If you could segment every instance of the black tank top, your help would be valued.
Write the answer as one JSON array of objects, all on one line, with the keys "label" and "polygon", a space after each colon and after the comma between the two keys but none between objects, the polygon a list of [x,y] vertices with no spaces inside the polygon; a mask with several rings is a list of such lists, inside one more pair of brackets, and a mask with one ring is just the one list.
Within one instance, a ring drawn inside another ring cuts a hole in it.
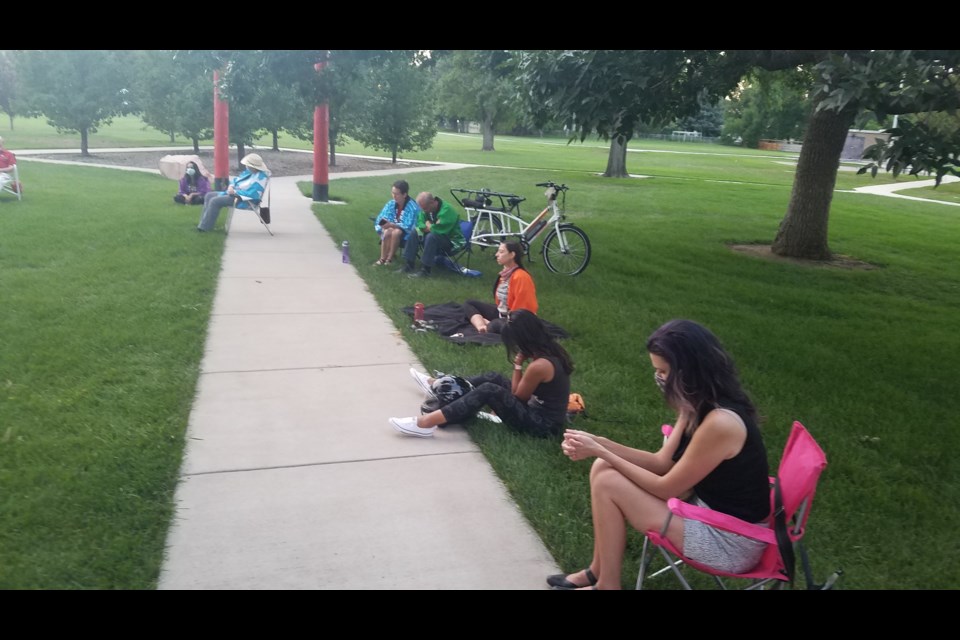
[{"label": "black tank top", "polygon": [[[760,522],[770,516],[770,500],[769,469],[765,447],[758,427],[753,419],[746,416],[740,407],[727,407],[741,418],[746,426],[747,436],[741,451],[734,457],[723,461],[694,487],[695,493],[712,509],[752,523]],[[691,436],[684,432],[679,446],[673,457],[674,462],[679,460],[690,442]]]},{"label": "black tank top", "polygon": [[558,358],[550,356],[543,357],[551,362],[554,368],[554,376],[550,382],[543,382],[539,384],[528,402],[530,406],[539,408],[547,419],[558,426],[566,423],[566,413],[569,400],[570,379]]}]

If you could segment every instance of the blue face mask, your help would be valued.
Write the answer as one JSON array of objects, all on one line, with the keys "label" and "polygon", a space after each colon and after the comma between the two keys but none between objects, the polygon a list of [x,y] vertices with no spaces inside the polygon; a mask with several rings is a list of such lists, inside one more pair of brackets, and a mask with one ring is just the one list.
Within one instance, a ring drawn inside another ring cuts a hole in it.
[{"label": "blue face mask", "polygon": [[196,172],[194,168],[191,167],[186,169],[186,174],[190,176],[194,176]]}]

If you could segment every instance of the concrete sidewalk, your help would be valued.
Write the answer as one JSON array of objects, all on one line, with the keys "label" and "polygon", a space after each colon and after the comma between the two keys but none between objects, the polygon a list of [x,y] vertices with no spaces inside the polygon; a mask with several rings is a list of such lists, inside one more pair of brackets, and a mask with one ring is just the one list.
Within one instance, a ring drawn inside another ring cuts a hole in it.
[{"label": "concrete sidewalk", "polygon": [[[932,187],[936,184],[935,180],[931,179],[907,183],[898,183],[882,185],[870,185],[853,189],[852,191],[858,193],[864,193],[887,196],[923,202],[933,202],[953,206],[960,206],[960,203],[951,202],[911,196],[901,194],[897,192],[909,189],[924,188]],[[941,184],[947,184],[960,181],[960,178],[948,175],[943,177]]]},{"label": "concrete sidewalk", "polygon": [[381,310],[352,265],[341,263],[341,252],[311,211],[311,201],[300,194],[295,183],[305,177],[272,179],[272,238],[250,213],[237,211],[228,236],[196,396],[188,425],[187,446],[159,589],[546,589],[545,576],[559,572],[555,562],[517,508],[481,453],[461,427],[448,427],[431,439],[405,437],[387,423],[389,415],[410,415],[423,398],[407,369],[420,365],[391,321]]}]

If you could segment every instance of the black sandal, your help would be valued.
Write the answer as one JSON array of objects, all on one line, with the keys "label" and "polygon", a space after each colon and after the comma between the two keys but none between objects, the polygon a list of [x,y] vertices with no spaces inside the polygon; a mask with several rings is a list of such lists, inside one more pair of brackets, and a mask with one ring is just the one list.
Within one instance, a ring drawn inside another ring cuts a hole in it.
[{"label": "black sandal", "polygon": [[[569,590],[580,589],[582,585],[577,585],[567,579],[567,574],[557,574],[548,576],[547,583],[551,588],[562,590]],[[595,586],[598,580],[589,567],[583,571],[589,583],[582,586],[587,587]]]}]

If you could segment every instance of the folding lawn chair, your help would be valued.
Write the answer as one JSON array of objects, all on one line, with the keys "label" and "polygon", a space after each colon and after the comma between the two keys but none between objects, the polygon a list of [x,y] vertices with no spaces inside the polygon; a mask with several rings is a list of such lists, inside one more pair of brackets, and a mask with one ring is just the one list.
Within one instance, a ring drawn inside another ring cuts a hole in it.
[{"label": "folding lawn chair", "polygon": [[[806,574],[808,589],[829,589],[842,573],[839,569],[822,585],[813,584],[806,553],[801,543],[820,475],[827,463],[824,452],[800,422],[794,422],[776,476],[771,477],[771,499],[774,527],[770,528],[746,522],[725,514],[695,506],[675,498],[668,500],[670,514],[662,530],[647,532],[644,542],[636,588],[642,589],[645,580],[672,571],[685,589],[693,589],[679,569],[685,565],[712,576],[721,588],[727,588],[721,577],[746,579],[750,581],[744,590],[759,589],[772,582],[775,588],[783,588],[786,583],[793,583],[796,552],[800,552]],[[698,520],[716,528],[764,542],[767,546],[758,564],[750,570],[739,574],[730,573],[711,568],[684,557],[668,539],[666,533],[671,518],[675,516]],[[654,547],[659,550],[667,565],[649,576],[645,576],[654,555]],[[669,426],[665,425],[663,429],[665,436],[669,434]]]},{"label": "folding lawn chair", "polygon": [[[464,246],[445,252],[440,252],[435,260],[435,264],[461,274],[473,277],[478,277],[482,275],[480,271],[469,268],[469,261],[472,254],[471,245],[470,241],[475,222],[467,220],[460,220],[461,231],[465,240]],[[466,265],[462,264],[466,257]]]},{"label": "folding lawn chair", "polygon": [[264,228],[271,236],[275,236],[269,226],[271,221],[270,206],[270,192],[271,184],[268,178],[264,193],[266,200],[266,205],[261,206],[263,201],[245,200],[246,208],[230,207],[227,216],[225,224],[225,232],[229,234],[232,221],[235,211],[249,211],[253,213]]},{"label": "folding lawn chair", "polygon": [[14,195],[18,201],[22,200],[22,186],[19,179],[18,166],[14,164],[11,171],[4,174],[8,179],[5,180],[0,177],[0,192],[5,192]]}]

